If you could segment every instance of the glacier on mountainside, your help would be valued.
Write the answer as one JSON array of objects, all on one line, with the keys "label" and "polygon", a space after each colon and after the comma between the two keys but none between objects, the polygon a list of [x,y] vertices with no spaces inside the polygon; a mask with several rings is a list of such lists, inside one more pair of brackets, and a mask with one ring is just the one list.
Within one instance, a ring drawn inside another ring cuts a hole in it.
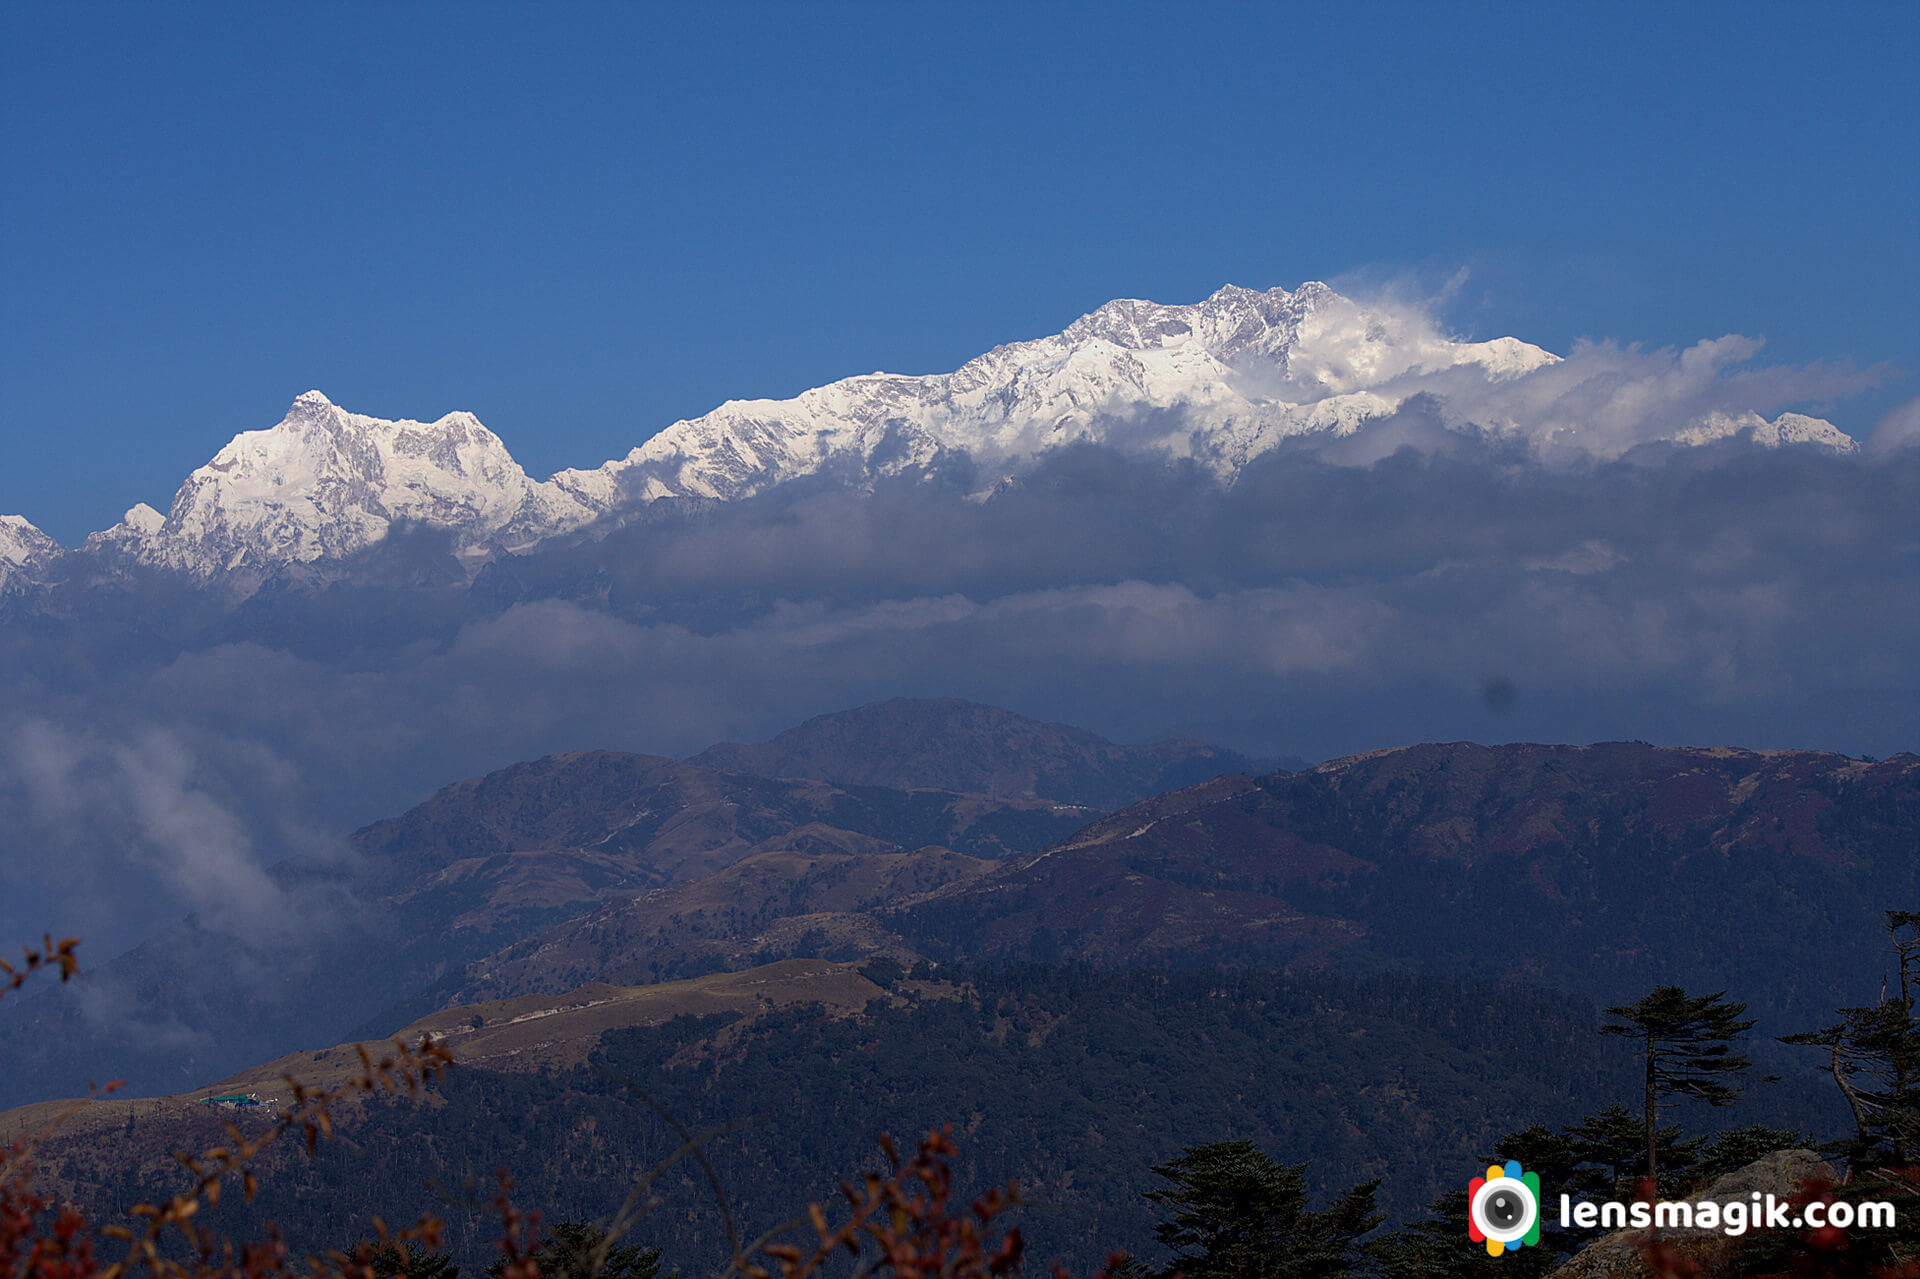
[{"label": "glacier on mountainside", "polygon": [[1551,413],[1570,397],[1554,380],[1561,357],[1508,336],[1478,343],[1451,340],[1418,308],[1362,305],[1316,282],[1292,291],[1225,287],[1195,305],[1113,300],[1053,336],[997,347],[950,373],[918,376],[878,373],[842,379],[787,400],[730,401],[700,418],[676,422],[613,462],[536,482],[472,414],[457,411],[430,423],[386,420],[345,411],[316,390],[301,395],[273,428],[242,433],[186,480],[165,516],[144,505],[86,543],[89,550],[207,577],[346,558],[383,540],[399,521],[445,530],[454,553],[471,566],[669,499],[719,503],[749,497],[805,476],[862,489],[890,477],[921,475],[963,460],[983,496],[1063,446],[1098,443],[1139,458],[1189,461],[1226,486],[1250,461],[1294,438],[1339,440],[1423,397],[1449,431],[1526,445],[1540,455],[1611,457],[1651,438],[1689,446],[1738,437],[1766,447],[1800,442],[1848,452],[1854,441],[1820,418],[1711,411],[1678,423],[1566,422]]}]

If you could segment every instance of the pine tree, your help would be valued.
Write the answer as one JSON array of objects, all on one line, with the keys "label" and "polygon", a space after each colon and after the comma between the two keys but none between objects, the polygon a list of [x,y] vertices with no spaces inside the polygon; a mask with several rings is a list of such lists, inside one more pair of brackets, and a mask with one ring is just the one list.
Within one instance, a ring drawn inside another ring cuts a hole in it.
[{"label": "pine tree", "polygon": [[1603,1034],[1640,1039],[1644,1058],[1644,1112],[1645,1176],[1652,1182],[1658,1177],[1657,1124],[1660,1100],[1670,1096],[1691,1097],[1718,1108],[1738,1099],[1739,1090],[1727,1081],[1750,1068],[1749,1059],[1733,1052],[1733,1042],[1753,1027],[1753,1020],[1740,1020],[1746,1005],[1725,1000],[1725,991],[1694,997],[1678,986],[1660,986],[1635,1004],[1608,1008],[1607,1015],[1618,1020],[1602,1027]]},{"label": "pine tree", "polygon": [[388,1242],[375,1247],[368,1263],[374,1279],[457,1279],[461,1268],[452,1260],[451,1252],[433,1252],[405,1243]]},{"label": "pine tree", "polygon": [[1920,997],[1920,912],[1888,911],[1885,917],[1895,959],[1897,982],[1889,988],[1885,981],[1879,1003],[1840,1011],[1841,1021],[1819,1030],[1783,1037],[1782,1043],[1827,1048],[1831,1074],[1852,1112],[1857,1134],[1848,1155],[1855,1165],[1889,1164],[1902,1167],[1920,1156],[1920,1019],[1915,1018],[1915,1000]]},{"label": "pine tree", "polygon": [[[1648,1139],[1643,1119],[1617,1102],[1565,1129],[1573,1159],[1582,1171],[1568,1180],[1577,1192],[1585,1192],[1601,1199],[1622,1197],[1639,1175],[1643,1177]],[[1685,1137],[1678,1124],[1659,1127],[1654,1134],[1656,1183],[1664,1189],[1683,1179],[1696,1162],[1705,1139]]]},{"label": "pine tree", "polygon": [[[561,1221],[552,1226],[546,1239],[534,1253],[543,1279],[657,1279],[662,1258],[659,1249],[620,1245],[608,1238],[604,1229],[584,1221]],[[487,1267],[488,1279],[500,1279],[506,1265],[504,1257]]]},{"label": "pine tree", "polygon": [[1176,1159],[1151,1169],[1171,1186],[1145,1194],[1148,1200],[1171,1212],[1171,1217],[1154,1228],[1156,1237],[1174,1256],[1160,1274],[1166,1279],[1182,1274],[1188,1279],[1335,1279],[1352,1273],[1357,1241],[1382,1221],[1373,1204],[1378,1181],[1350,1188],[1321,1212],[1308,1209],[1305,1165],[1280,1165],[1243,1139],[1189,1148]]}]

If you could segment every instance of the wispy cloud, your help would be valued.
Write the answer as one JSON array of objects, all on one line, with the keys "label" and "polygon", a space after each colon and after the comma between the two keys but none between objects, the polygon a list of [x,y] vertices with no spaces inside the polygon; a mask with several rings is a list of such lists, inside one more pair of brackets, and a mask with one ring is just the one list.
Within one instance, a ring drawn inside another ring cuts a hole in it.
[{"label": "wispy cloud", "polygon": [[[1744,428],[1800,406],[1843,399],[1881,384],[1897,371],[1887,365],[1860,368],[1847,363],[1769,364],[1762,361],[1763,340],[1730,333],[1681,348],[1647,348],[1608,341],[1581,341],[1560,360],[1521,374],[1490,379],[1479,366],[1433,368],[1420,365],[1373,388],[1382,399],[1403,403],[1402,413],[1363,425],[1360,440],[1308,436],[1302,443],[1346,464],[1368,465],[1404,445],[1432,451],[1454,445],[1443,429],[1515,443],[1534,460],[1558,467],[1615,459],[1645,445]],[[1453,337],[1438,316],[1464,279],[1458,274],[1435,292],[1423,292],[1414,281],[1396,277],[1358,288],[1366,309],[1402,347],[1425,350]]]},{"label": "wispy cloud", "polygon": [[1911,404],[1895,411],[1862,454],[1738,447],[1634,453],[1663,415],[1744,406],[1757,413],[1857,374],[1745,375],[1742,345],[1708,344],[1683,353],[1595,347],[1485,396],[1500,411],[1600,421],[1622,457],[1554,467],[1458,429],[1431,397],[1377,427],[1372,457],[1285,450],[1250,464],[1224,493],[1197,469],[1085,447],[1064,451],[991,501],[904,481],[862,496],[824,491],[773,496],[517,561],[481,592],[369,593],[257,598],[245,626],[184,618],[165,651],[109,618],[11,635],[0,669],[13,708],[0,728],[0,922],[15,931],[73,925],[127,942],[182,912],[268,945],[326,918],[263,868],[292,853],[322,854],[350,826],[397,812],[439,784],[548,752],[604,747],[685,755],[717,740],[764,736],[814,713],[896,695],[963,695],[1136,740],[1175,729],[1254,751],[1319,756],[1427,739],[1624,737],[1876,751],[1914,748],[1908,694],[1920,684],[1920,463]]},{"label": "wispy cloud", "polygon": [[[275,882],[266,867],[294,852],[315,853],[339,846],[314,832],[300,814],[267,815],[288,790],[271,774],[288,766],[228,724],[213,729],[226,758],[204,761],[180,733],[152,722],[114,728],[100,723],[62,723],[32,714],[13,717],[0,736],[0,813],[6,817],[0,864],[10,891],[4,922],[19,933],[42,927],[79,928],[106,945],[127,944],[183,912],[264,952],[298,947],[333,914]],[[237,805],[217,792],[249,789],[249,801]],[[191,731],[203,735],[212,727],[200,722]],[[35,909],[50,912],[40,920],[27,917]]]},{"label": "wispy cloud", "polygon": [[1877,424],[1868,441],[1869,449],[1875,453],[1887,453],[1920,445],[1920,396],[1900,404],[1883,416]]}]

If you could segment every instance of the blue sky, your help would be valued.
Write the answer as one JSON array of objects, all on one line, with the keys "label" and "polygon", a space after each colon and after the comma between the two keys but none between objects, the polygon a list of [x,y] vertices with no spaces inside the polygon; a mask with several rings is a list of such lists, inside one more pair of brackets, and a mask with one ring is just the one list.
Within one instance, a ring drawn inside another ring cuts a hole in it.
[{"label": "blue sky", "polygon": [[[1114,295],[1189,302],[1223,284],[1438,288],[1465,269],[1442,314],[1466,335],[1514,334],[1561,351],[1580,336],[1677,345],[1734,331],[1765,336],[1767,361],[1920,364],[1919,6],[1273,6],[993,5],[159,6],[14,3],[0,10],[0,509],[24,514],[70,544],[138,499],[164,506],[178,482],[238,430],[270,425],[303,389],[383,417],[474,410],[535,474],[605,461],[671,421],[736,396],[786,395],[852,372],[946,370],[996,343],[1052,332]],[[1858,400],[1810,407],[1859,435],[1920,381],[1904,375]]]}]

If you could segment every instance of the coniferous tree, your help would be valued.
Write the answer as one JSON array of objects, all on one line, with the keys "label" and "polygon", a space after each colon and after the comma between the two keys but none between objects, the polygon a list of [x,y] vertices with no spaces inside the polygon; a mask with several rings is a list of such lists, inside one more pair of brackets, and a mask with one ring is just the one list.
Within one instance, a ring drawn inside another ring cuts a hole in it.
[{"label": "coniferous tree", "polygon": [[[534,1253],[543,1279],[656,1279],[661,1265],[660,1249],[621,1245],[609,1239],[602,1228],[586,1221],[560,1221],[550,1228],[545,1239]],[[487,1267],[488,1279],[501,1279],[506,1263],[504,1257]]]},{"label": "coniferous tree", "polygon": [[1377,1180],[1344,1191],[1326,1210],[1308,1209],[1305,1165],[1279,1165],[1250,1142],[1239,1140],[1188,1148],[1177,1158],[1151,1170],[1171,1184],[1144,1197],[1172,1214],[1155,1228],[1155,1237],[1174,1254],[1160,1275],[1167,1279],[1330,1279],[1352,1274],[1358,1240],[1381,1222],[1374,1203]]},{"label": "coniferous tree", "polygon": [[1728,1080],[1749,1069],[1750,1060],[1734,1052],[1732,1043],[1754,1026],[1754,1021],[1740,1019],[1746,1004],[1727,1001],[1724,992],[1692,997],[1681,987],[1662,985],[1634,1004],[1607,1008],[1607,1016],[1619,1019],[1602,1027],[1602,1033],[1640,1040],[1644,1064],[1644,1132],[1645,1176],[1651,1181],[1658,1179],[1658,1117],[1661,1098],[1672,1096],[1691,1097],[1717,1107],[1732,1103],[1741,1094]]},{"label": "coniferous tree", "polygon": [[[1387,1279],[1538,1279],[1559,1267],[1576,1244],[1572,1235],[1543,1234],[1540,1246],[1511,1250],[1497,1260],[1489,1256],[1483,1244],[1472,1243],[1464,1228],[1470,1208],[1464,1183],[1439,1195],[1428,1207],[1426,1217],[1368,1242],[1364,1248],[1375,1272]],[[1482,1165],[1514,1160],[1541,1177],[1542,1185],[1578,1194],[1593,1174],[1580,1164],[1576,1141],[1564,1132],[1555,1132],[1541,1123],[1500,1138]]]},{"label": "coniferous tree", "polygon": [[457,1279],[461,1269],[453,1260],[450,1252],[434,1252],[403,1242],[388,1242],[375,1247],[368,1264],[375,1279]]},{"label": "coniferous tree", "polygon": [[1742,1168],[1776,1151],[1813,1148],[1815,1139],[1809,1134],[1798,1130],[1780,1129],[1754,1124],[1721,1132],[1709,1141],[1689,1169],[1690,1178],[1697,1183],[1709,1182]]},{"label": "coniferous tree", "polygon": [[1882,998],[1876,1004],[1840,1010],[1840,1021],[1819,1030],[1783,1037],[1782,1043],[1827,1048],[1832,1077],[1852,1111],[1856,1132],[1848,1154],[1855,1165],[1905,1165],[1920,1157],[1920,1019],[1915,1018],[1915,1000],[1920,997],[1920,912],[1888,911],[1885,916],[1895,962],[1896,982],[1883,984]]},{"label": "coniferous tree", "polygon": [[[1643,1119],[1616,1103],[1566,1128],[1573,1161],[1582,1169],[1576,1180],[1576,1188],[1601,1198],[1619,1198],[1630,1190],[1632,1183],[1646,1174],[1647,1133]],[[1694,1166],[1705,1139],[1685,1137],[1678,1124],[1661,1126],[1653,1135],[1655,1183],[1663,1189],[1675,1188]]]}]

